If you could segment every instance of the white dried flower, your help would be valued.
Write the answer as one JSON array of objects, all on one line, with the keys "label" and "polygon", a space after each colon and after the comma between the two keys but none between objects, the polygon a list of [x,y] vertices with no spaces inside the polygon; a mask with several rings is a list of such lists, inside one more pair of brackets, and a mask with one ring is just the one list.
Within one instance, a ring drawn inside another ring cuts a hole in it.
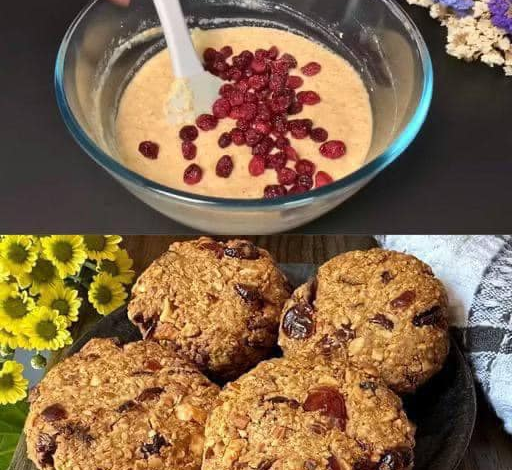
[{"label": "white dried flower", "polygon": [[430,0],[406,0],[411,4],[418,5],[429,9],[430,16],[436,19],[447,28],[447,40],[446,49],[447,53],[459,59],[470,61],[478,60],[490,66],[502,66],[506,75],[512,76],[512,47],[511,40],[505,31],[494,26],[491,21],[491,15],[488,7],[487,0],[476,0],[472,9],[466,16],[460,16],[441,3]]}]

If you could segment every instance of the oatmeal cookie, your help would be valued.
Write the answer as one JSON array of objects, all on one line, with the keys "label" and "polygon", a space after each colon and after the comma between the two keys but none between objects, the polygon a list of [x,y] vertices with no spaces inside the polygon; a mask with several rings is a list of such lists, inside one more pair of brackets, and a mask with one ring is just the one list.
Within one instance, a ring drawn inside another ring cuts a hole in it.
[{"label": "oatmeal cookie", "polygon": [[441,369],[449,349],[448,327],[446,318],[447,298],[441,282],[435,278],[429,266],[412,256],[397,252],[374,249],[367,251],[354,251],[335,257],[320,267],[316,278],[296,290],[283,309],[279,341],[286,357],[305,356],[311,358],[321,356],[337,360],[341,358],[349,360],[368,371],[381,375],[387,384],[397,392],[412,392]]},{"label": "oatmeal cookie", "polygon": [[380,380],[341,362],[328,364],[324,361],[302,363],[284,358],[263,362],[236,381],[227,385],[220,394],[207,422],[205,432],[205,450],[202,470],[227,470],[235,469],[258,470],[403,470],[413,468],[414,427],[408,420],[402,408],[401,400]]},{"label": "oatmeal cookie", "polygon": [[245,240],[235,240],[224,243],[204,237],[197,240],[175,243],[140,276],[132,290],[132,299],[128,307],[129,318],[141,329],[144,337],[162,341],[215,377],[230,379],[238,376],[261,360],[268,357],[277,342],[280,313],[284,303],[290,294],[290,288],[287,281],[268,252]]},{"label": "oatmeal cookie", "polygon": [[31,393],[31,405],[25,429],[29,457],[39,469],[78,470],[102,469],[107,470],[145,469],[200,470],[204,439],[204,427],[207,416],[218,393],[218,388],[199,372],[196,367],[179,358],[172,352],[154,342],[135,342],[123,346],[111,339],[93,339],[76,354],[55,366]]}]

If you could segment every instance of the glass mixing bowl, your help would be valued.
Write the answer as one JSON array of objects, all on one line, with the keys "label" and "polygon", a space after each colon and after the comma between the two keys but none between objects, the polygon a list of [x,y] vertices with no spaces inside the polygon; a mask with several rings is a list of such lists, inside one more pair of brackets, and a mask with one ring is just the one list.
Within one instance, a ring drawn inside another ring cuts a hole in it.
[{"label": "glass mixing bowl", "polygon": [[73,137],[88,154],[135,195],[155,209],[184,224],[208,233],[264,234],[285,231],[309,222],[332,209],[351,196],[400,155],[415,137],[424,121],[431,101],[433,77],[432,65],[427,48],[418,30],[401,8],[392,0],[181,0],[190,27],[213,28],[238,25],[263,25],[289,29],[323,44],[349,61],[360,73],[369,93],[374,121],[372,143],[364,167],[334,183],[304,194],[269,200],[216,198],[180,191],[151,181],[123,166],[116,154],[114,126],[119,100],[129,80],[145,61],[165,46],[157,15],[151,0],[132,0],[130,7],[124,8],[103,0],[93,0],[76,18],[63,39],[56,62],[55,81],[57,101],[65,122]]}]

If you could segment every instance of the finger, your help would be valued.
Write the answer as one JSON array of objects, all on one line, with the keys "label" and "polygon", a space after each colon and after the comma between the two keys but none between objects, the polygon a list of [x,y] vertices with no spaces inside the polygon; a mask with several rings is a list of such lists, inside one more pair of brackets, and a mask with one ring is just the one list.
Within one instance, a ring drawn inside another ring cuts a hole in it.
[{"label": "finger", "polygon": [[129,6],[130,2],[130,0],[109,0],[113,3],[122,6]]}]

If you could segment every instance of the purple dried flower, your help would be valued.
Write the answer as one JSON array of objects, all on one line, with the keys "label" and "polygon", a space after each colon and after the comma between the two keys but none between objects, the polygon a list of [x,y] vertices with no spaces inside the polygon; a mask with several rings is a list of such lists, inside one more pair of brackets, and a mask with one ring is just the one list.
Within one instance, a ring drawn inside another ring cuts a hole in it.
[{"label": "purple dried flower", "polygon": [[512,2],[509,0],[490,0],[488,4],[489,10],[491,14],[491,20],[494,26],[504,29],[508,34],[512,34]]},{"label": "purple dried flower", "polygon": [[457,13],[461,14],[465,14],[469,12],[473,8],[474,4],[474,0],[439,0],[439,3],[453,10]]}]

